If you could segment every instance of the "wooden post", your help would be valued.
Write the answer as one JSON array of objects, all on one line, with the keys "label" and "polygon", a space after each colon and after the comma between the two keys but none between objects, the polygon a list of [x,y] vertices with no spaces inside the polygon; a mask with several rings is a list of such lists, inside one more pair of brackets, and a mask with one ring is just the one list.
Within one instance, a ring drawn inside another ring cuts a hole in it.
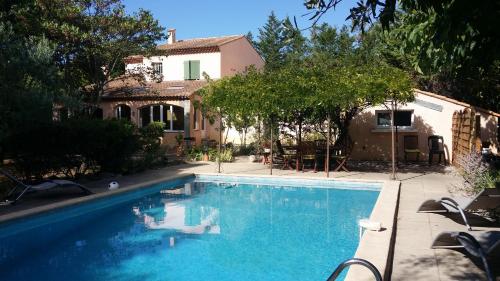
[{"label": "wooden post", "polygon": [[221,152],[222,134],[222,114],[220,110],[219,113],[219,137],[218,154],[218,173],[221,173]]},{"label": "wooden post", "polygon": [[331,124],[330,115],[328,115],[327,122],[328,122],[327,129],[327,135],[326,148],[325,167],[326,173],[326,177],[329,178],[329,172],[330,166],[329,168],[330,152],[330,148],[329,148],[331,133]]},{"label": "wooden post", "polygon": [[391,139],[392,159],[392,172],[391,179],[394,180],[396,179],[395,170],[395,141],[394,114],[394,100],[391,100]]},{"label": "wooden post", "polygon": [[273,169],[273,121],[271,117],[270,126],[270,143],[271,141],[270,148],[270,156],[269,154],[270,160],[269,158],[270,166],[270,175],[272,175]]}]

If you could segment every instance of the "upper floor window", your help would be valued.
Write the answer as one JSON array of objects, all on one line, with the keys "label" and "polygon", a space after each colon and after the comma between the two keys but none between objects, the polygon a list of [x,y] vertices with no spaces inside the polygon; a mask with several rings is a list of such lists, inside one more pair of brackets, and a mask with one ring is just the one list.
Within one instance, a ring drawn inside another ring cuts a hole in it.
[{"label": "upper floor window", "polygon": [[187,61],[184,61],[184,79],[187,80],[199,80],[200,78],[200,61],[198,60],[191,60]]},{"label": "upper floor window", "polygon": [[159,63],[152,63],[152,66],[154,74],[162,75],[163,73],[163,65],[160,61]]},{"label": "upper floor window", "polygon": [[[413,111],[411,110],[396,110],[394,113],[394,124],[395,126],[404,127],[412,127],[413,125]],[[377,111],[376,114],[376,122],[377,127],[390,127],[391,125],[391,112],[389,111]]]}]

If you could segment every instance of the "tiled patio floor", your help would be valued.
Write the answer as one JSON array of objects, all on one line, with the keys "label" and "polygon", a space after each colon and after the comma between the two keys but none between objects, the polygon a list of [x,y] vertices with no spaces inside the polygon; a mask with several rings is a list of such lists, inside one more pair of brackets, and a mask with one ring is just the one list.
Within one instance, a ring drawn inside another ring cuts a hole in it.
[{"label": "tiled patio floor", "polygon": [[[450,172],[452,168],[416,166],[408,166],[398,173],[398,180],[402,182],[400,197],[392,274],[391,280],[437,280],[441,281],[454,280],[486,280],[480,265],[475,264],[462,253],[449,250],[433,250],[429,247],[433,239],[439,232],[444,231],[456,230],[465,231],[465,227],[459,220],[450,218],[439,214],[420,214],[415,211],[424,199],[445,196],[450,196],[448,189],[450,185],[458,183],[458,178]],[[198,173],[212,173],[217,172],[217,166],[213,163],[199,163],[167,167],[134,175],[117,177],[121,185],[125,186],[179,174]],[[358,179],[389,180],[389,166],[382,164],[370,164],[358,163],[351,172],[342,172],[330,173],[333,178]],[[19,210],[33,207],[76,196],[79,191],[75,191],[70,194],[65,193],[57,198],[46,196],[39,198],[28,198],[18,206],[0,207],[0,215]],[[257,174],[269,174],[268,167],[258,163],[237,162],[222,165],[222,173]],[[302,172],[274,169],[273,174],[286,177],[301,176],[325,177],[324,173]],[[98,181],[84,183],[97,192],[105,192],[107,184],[111,179],[106,179]],[[478,230],[485,230],[489,227],[477,227]],[[500,267],[496,265],[497,273]]]}]

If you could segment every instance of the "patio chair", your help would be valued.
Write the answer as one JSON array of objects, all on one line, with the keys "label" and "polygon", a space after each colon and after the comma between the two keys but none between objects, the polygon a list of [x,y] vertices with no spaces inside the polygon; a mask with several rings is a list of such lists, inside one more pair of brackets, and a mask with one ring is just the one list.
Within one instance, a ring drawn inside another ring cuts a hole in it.
[{"label": "patio chair", "polygon": [[340,170],[341,169],[345,171],[345,172],[349,172],[348,168],[346,166],[347,162],[350,158],[352,151],[353,151],[354,143],[351,139],[346,144],[342,146],[338,149],[336,149],[338,154],[337,155],[333,154],[334,155],[330,156],[336,162],[336,166],[333,171],[335,172]]},{"label": "patio chair", "polygon": [[437,153],[439,157],[438,164],[442,163],[441,162],[441,157],[443,157],[443,161],[446,165],[446,161],[444,149],[444,141],[442,136],[434,135],[432,135],[428,137],[429,157],[429,165],[433,164],[432,163],[433,155]]},{"label": "patio chair", "polygon": [[1,203],[3,205],[14,204],[22,198],[27,192],[34,191],[39,191],[51,189],[57,187],[66,187],[75,186],[79,188],[86,194],[92,194],[94,193],[84,186],[69,180],[47,180],[41,183],[34,185],[29,185],[25,184],[12,175],[6,171],[0,168],[0,173],[4,175],[16,184],[14,188],[7,194],[7,198],[13,196],[18,187],[22,188],[21,192],[12,200],[7,200]]},{"label": "patio chair", "polygon": [[438,200],[431,199],[423,202],[418,209],[417,212],[433,212],[431,213],[449,212],[451,208],[451,210],[459,212],[464,222],[469,230],[473,230],[470,225],[466,216],[466,212],[476,212],[480,210],[496,209],[500,207],[500,188],[485,188],[481,192],[467,204],[463,206],[461,206],[454,200],[448,197],[444,197]]},{"label": "patio chair", "polygon": [[276,142],[277,152],[274,159],[277,159],[279,164],[283,164],[282,169],[289,168],[293,162],[296,158],[296,153],[291,153],[290,150],[285,150],[280,141],[281,140],[277,140]]},{"label": "patio chair", "polygon": [[416,135],[408,135],[404,136],[404,160],[406,164],[407,162],[409,153],[410,154],[414,154],[416,155],[416,159],[417,163],[419,161],[420,153],[418,142],[418,136]]},{"label": "patio chair", "polygon": [[302,171],[304,172],[306,162],[310,162],[312,164],[314,173],[315,172],[317,172],[317,165],[316,148],[314,143],[312,142],[302,142],[301,151],[301,155]]},{"label": "patio chair", "polygon": [[464,249],[472,256],[480,258],[483,265],[489,281],[495,280],[493,274],[490,269],[489,260],[498,259],[500,256],[500,231],[486,231],[484,232],[475,233],[459,232],[441,232],[434,240],[431,246],[432,249]]}]

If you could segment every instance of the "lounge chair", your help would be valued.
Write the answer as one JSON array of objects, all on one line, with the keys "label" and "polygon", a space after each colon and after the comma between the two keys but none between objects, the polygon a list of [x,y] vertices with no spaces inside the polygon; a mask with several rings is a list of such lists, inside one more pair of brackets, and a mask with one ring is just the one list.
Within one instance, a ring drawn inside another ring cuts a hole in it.
[{"label": "lounge chair", "polygon": [[7,194],[7,198],[11,197],[18,188],[18,187],[22,187],[22,191],[12,200],[7,200],[1,203],[1,205],[14,204],[23,197],[26,192],[31,191],[39,191],[51,189],[57,187],[64,187],[75,186],[79,188],[86,194],[90,194],[94,193],[84,186],[69,180],[47,180],[41,183],[34,185],[29,185],[25,184],[12,175],[6,171],[0,168],[0,173],[4,175],[11,180],[16,184],[14,188]]},{"label": "lounge chair", "polygon": [[465,232],[442,232],[435,238],[431,246],[432,249],[464,249],[473,256],[480,258],[484,266],[485,271],[489,280],[491,281],[495,280],[491,271],[488,260],[498,259],[500,256],[500,231],[486,231],[473,234]]},{"label": "lounge chair", "polygon": [[480,210],[496,209],[500,207],[500,188],[487,188],[481,192],[473,199],[469,203],[464,206],[460,206],[456,201],[448,197],[444,197],[438,200],[431,199],[423,202],[420,206],[417,212],[431,212],[435,213],[444,212],[448,212],[451,210],[459,212],[464,222],[469,230],[473,230],[472,229],[466,217],[466,212],[476,212]]}]

